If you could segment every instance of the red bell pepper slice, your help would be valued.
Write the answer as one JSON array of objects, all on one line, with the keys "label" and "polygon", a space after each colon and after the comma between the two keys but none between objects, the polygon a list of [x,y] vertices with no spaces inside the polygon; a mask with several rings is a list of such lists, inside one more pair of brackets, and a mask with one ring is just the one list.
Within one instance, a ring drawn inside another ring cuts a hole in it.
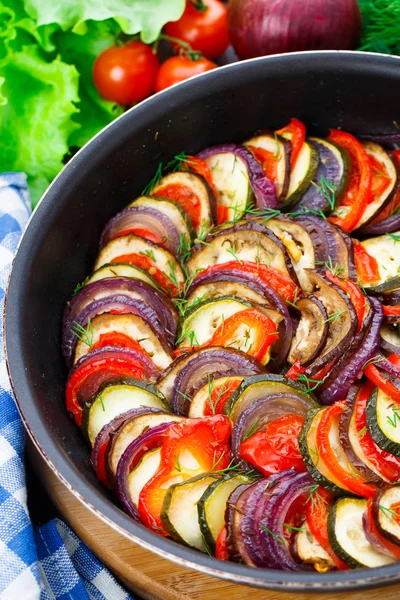
[{"label": "red bell pepper slice", "polygon": [[163,289],[169,292],[171,296],[176,296],[181,292],[154,263],[149,257],[136,253],[130,253],[116,257],[110,262],[115,263],[128,263],[143,269],[150,274]]},{"label": "red bell pepper slice", "polygon": [[389,316],[396,315],[400,315],[400,305],[396,306],[391,306],[383,305],[384,316],[385,315]]},{"label": "red bell pepper slice", "polygon": [[355,423],[358,434],[358,438],[360,446],[363,452],[380,475],[387,481],[391,483],[398,482],[400,474],[400,460],[393,455],[379,448],[373,440],[367,428],[366,415],[366,405],[374,387],[369,381],[360,389],[355,402],[354,412],[355,410]]},{"label": "red bell pepper slice", "polygon": [[386,167],[385,164],[378,160],[374,155],[368,154],[372,169],[371,196],[369,202],[370,203],[376,200],[376,198],[382,196],[391,184],[391,180]]},{"label": "red bell pepper slice", "polygon": [[185,161],[182,162],[181,165],[182,170],[188,170],[193,172],[203,177],[207,182],[211,188],[214,194],[216,199],[218,198],[218,192],[215,185],[210,167],[204,160],[194,156],[188,156]]},{"label": "red bell pepper slice", "polygon": [[375,537],[379,539],[380,543],[388,549],[388,551],[392,553],[394,557],[400,560],[400,547],[393,543],[380,533],[376,525],[373,517],[372,508],[373,499],[369,499],[367,505],[367,509],[366,513],[367,519],[367,525],[369,530]]},{"label": "red bell pepper slice", "polygon": [[348,570],[349,568],[341,559],[336,556],[330,544],[328,534],[328,507],[333,499],[332,495],[322,487],[318,487],[316,491],[310,497],[307,503],[306,517],[307,523],[311,533],[317,542],[330,556],[336,567],[341,570]]},{"label": "red bell pepper slice", "polygon": [[96,471],[96,475],[100,482],[102,482],[106,487],[110,488],[108,477],[105,465],[106,454],[110,441],[109,436],[108,438],[101,447],[98,452]]},{"label": "red bell pepper slice", "polygon": [[158,197],[166,198],[173,200],[179,204],[191,218],[194,228],[196,229],[200,226],[201,216],[201,205],[199,197],[196,195],[190,187],[179,183],[169,183],[157,189],[156,193]]},{"label": "red bell pepper slice", "polygon": [[247,148],[251,151],[255,158],[261,165],[265,174],[274,184],[276,186],[278,174],[278,166],[281,159],[280,153],[276,154],[265,149],[250,145]]},{"label": "red bell pepper slice", "polygon": [[355,262],[357,274],[359,281],[363,284],[372,284],[380,280],[379,266],[375,258],[369,255],[363,246],[355,241],[354,246],[354,252]]},{"label": "red bell pepper slice", "polygon": [[287,275],[272,267],[258,263],[247,261],[237,261],[233,260],[228,262],[211,266],[201,272],[202,275],[221,271],[239,270],[254,275],[255,278],[259,278],[271,287],[286,301],[293,302],[298,292],[298,288],[294,283]]},{"label": "red bell pepper slice", "polygon": [[[387,205],[383,207],[380,211],[378,216],[373,219],[372,224],[376,224],[386,219],[391,216],[399,213],[400,207],[400,188]],[[395,150],[391,153],[400,167],[400,150]]]},{"label": "red bell pepper slice", "polygon": [[276,133],[290,139],[291,145],[291,156],[290,160],[292,169],[295,165],[298,157],[305,140],[306,134],[306,128],[304,124],[300,121],[298,119],[292,118],[287,126],[277,131]]},{"label": "red bell pepper slice", "polygon": [[306,468],[299,450],[298,443],[298,437],[304,422],[304,418],[299,415],[293,414],[286,414],[268,423],[265,429],[252,435],[241,443],[239,451],[240,458],[254,465],[267,477],[273,474],[289,469],[293,468],[298,472],[305,472]]},{"label": "red bell pepper slice", "polygon": [[224,205],[218,204],[217,207],[217,224],[221,224],[227,221],[228,221],[229,213],[229,207]]},{"label": "red bell pepper slice", "polygon": [[214,414],[223,414],[225,405],[233,393],[241,383],[241,379],[235,380],[231,380],[227,379],[226,381],[219,384],[213,385],[211,390],[209,393],[203,412],[204,416],[210,416]]},{"label": "red bell pepper slice", "polygon": [[365,498],[374,497],[376,490],[375,486],[369,484],[364,481],[360,473],[349,467],[347,468],[341,465],[332,447],[330,436],[331,428],[339,419],[346,407],[343,402],[338,402],[325,409],[318,425],[316,435],[316,441],[320,457],[327,468],[338,481],[340,485],[352,493]]},{"label": "red bell pepper slice", "polygon": [[82,420],[82,408],[87,401],[94,395],[102,383],[111,379],[127,376],[138,379],[149,379],[154,373],[156,369],[152,372],[145,364],[139,363],[137,359],[131,357],[118,355],[111,351],[105,355],[94,355],[88,354],[85,361],[74,371],[67,381],[66,392],[66,410],[72,413],[78,426],[81,426]]},{"label": "red bell pepper slice", "polygon": [[298,376],[306,372],[306,367],[303,367],[297,359],[290,368],[286,373],[286,377],[290,379],[296,380],[300,377]]},{"label": "red bell pepper slice", "polygon": [[216,544],[215,557],[221,560],[229,560],[229,557],[227,547],[227,531],[225,525],[221,530],[216,540]]},{"label": "red bell pepper slice", "polygon": [[[230,462],[229,440],[232,428],[229,418],[223,415],[214,415],[216,416],[192,419],[172,424],[165,433],[161,450],[160,465],[156,473],[145,485],[139,495],[138,508],[140,518],[143,524],[163,535],[168,535],[161,519],[161,512],[164,500],[169,487],[174,484],[185,481],[199,474],[220,470],[226,468]],[[186,458],[190,454],[190,461]]]},{"label": "red bell pepper slice", "polygon": [[[388,380],[385,376],[374,364],[371,363],[366,365],[363,370],[368,379],[373,383],[386,394],[392,398],[395,402],[400,403],[400,390],[392,382]],[[398,366],[397,361],[400,357],[396,357],[394,360],[392,354],[390,358],[392,363]]]},{"label": "red bell pepper slice", "polygon": [[359,287],[354,282],[349,279],[341,279],[333,275],[330,270],[326,270],[326,275],[329,279],[343,290],[349,297],[355,309],[357,315],[358,323],[357,332],[359,331],[362,325],[364,319],[366,304],[366,300],[365,296]]},{"label": "red bell pepper slice", "polygon": [[215,331],[212,337],[204,346],[222,346],[237,347],[258,360],[263,364],[267,363],[269,359],[269,350],[272,344],[278,339],[279,335],[277,331],[276,325],[271,318],[256,309],[249,308],[234,314],[225,320]]},{"label": "red bell pepper slice", "polygon": [[394,353],[388,357],[388,361],[390,362],[400,369],[400,356]]},{"label": "red bell pepper slice", "polygon": [[120,237],[126,236],[132,234],[134,234],[138,236],[148,240],[159,245],[164,245],[165,241],[159,236],[150,230],[145,228],[132,227],[132,228],[120,231],[114,234],[110,239],[111,240]]},{"label": "red bell pepper slice", "polygon": [[350,179],[339,206],[328,220],[340,226],[344,231],[349,232],[353,230],[357,225],[363,213],[369,202],[371,195],[372,173],[371,163],[368,155],[362,145],[355,137],[348,133],[339,130],[331,129],[328,141],[332,141],[347,151],[350,157],[351,163],[351,170]]}]

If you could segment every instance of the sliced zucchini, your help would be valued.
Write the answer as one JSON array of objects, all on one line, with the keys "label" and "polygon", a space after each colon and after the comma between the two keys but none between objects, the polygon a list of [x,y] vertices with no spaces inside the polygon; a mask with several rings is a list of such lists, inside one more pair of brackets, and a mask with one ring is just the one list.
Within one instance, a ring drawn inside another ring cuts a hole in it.
[{"label": "sliced zucchini", "polygon": [[218,479],[212,482],[205,490],[198,502],[198,520],[201,532],[208,547],[213,555],[215,552],[215,547],[217,538],[225,523],[225,515],[228,499],[231,493],[239,486],[244,484],[251,483],[250,479],[243,475],[228,475],[223,478]]},{"label": "sliced zucchini", "polygon": [[225,296],[211,300],[207,300],[188,311],[180,325],[180,329],[177,342],[181,347],[194,346],[199,346],[210,340],[218,327],[227,319],[231,316],[252,306],[247,302],[238,298]]},{"label": "sliced zucchini", "polygon": [[352,569],[366,567],[378,567],[393,563],[396,559],[392,558],[377,551],[370,543],[366,537],[363,526],[363,518],[367,505],[367,501],[362,499],[342,498],[336,502],[330,514],[328,521],[328,532],[330,544],[336,555]]},{"label": "sliced zucchini", "polygon": [[159,288],[157,283],[151,275],[142,269],[128,263],[111,263],[104,265],[92,273],[86,281],[85,279],[84,285],[85,285],[104,279],[116,277],[123,277],[135,279],[138,279],[147,283],[158,290]]},{"label": "sliced zucchini", "polygon": [[177,171],[164,176],[156,185],[152,190],[152,196],[156,197],[172,199],[179,204],[182,197],[182,189],[186,187],[185,200],[186,203],[190,201],[197,207],[200,207],[199,222],[192,225],[195,227],[197,235],[206,231],[215,223],[215,215],[213,214],[215,201],[212,191],[202,177],[194,173],[187,171]]},{"label": "sliced zucchini", "polygon": [[340,483],[334,475],[330,471],[322,460],[317,443],[316,438],[317,429],[321,418],[323,414],[323,410],[317,409],[313,409],[308,412],[302,429],[298,438],[299,448],[301,454],[304,462],[312,478],[320,485],[336,495],[342,495],[348,492]]},{"label": "sliced zucchini", "polygon": [[248,205],[254,201],[254,196],[245,162],[235,154],[231,152],[213,154],[205,159],[212,173],[213,180],[218,192],[217,204],[223,206],[228,207],[227,220],[232,221],[240,219]]},{"label": "sliced zucchini", "polygon": [[143,381],[125,377],[125,378],[111,380],[102,386],[92,400],[91,404],[84,406],[82,428],[93,447],[97,435],[103,426],[119,415],[129,410],[142,407],[155,408],[162,410],[168,410],[168,406],[164,397],[155,387]]},{"label": "sliced zucchini", "polygon": [[214,229],[212,233],[200,244],[194,245],[187,267],[190,276],[212,265],[225,263],[237,260],[238,262],[245,261],[264,264],[279,270],[296,281],[296,276],[289,258],[283,245],[273,232],[261,223],[253,221],[239,221],[233,225],[227,224]]},{"label": "sliced zucchini", "polygon": [[102,335],[113,333],[120,333],[137,342],[150,357],[155,365],[160,369],[165,369],[173,360],[171,348],[166,343],[162,344],[162,339],[155,332],[150,325],[137,315],[129,314],[113,315],[115,314],[104,313],[93,318],[90,322],[90,347],[84,338],[78,339],[75,350],[74,362],[89,352],[93,346],[100,340]]},{"label": "sliced zucchini", "polygon": [[117,471],[118,463],[122,455],[131,442],[134,440],[148,429],[163,423],[183,421],[183,418],[172,414],[159,413],[159,414],[150,413],[138,416],[128,420],[115,432],[108,447],[107,456],[108,469],[111,475],[115,475]]},{"label": "sliced zucchini", "polygon": [[253,289],[245,283],[235,281],[223,280],[221,281],[214,281],[200,285],[187,297],[187,302],[185,306],[186,311],[190,310],[193,306],[205,301],[222,297],[223,296],[229,296],[239,298],[251,303],[266,305],[267,302],[264,296]]},{"label": "sliced zucchini", "polygon": [[400,545],[400,525],[397,518],[394,518],[397,514],[400,501],[400,488],[397,486],[391,487],[384,490],[379,500],[378,525],[382,534],[395,544]]},{"label": "sliced zucchini", "polygon": [[318,151],[307,142],[304,142],[294,167],[291,172],[289,186],[286,198],[283,201],[283,206],[285,210],[301,199],[301,198],[308,188],[315,177],[317,171],[319,159]]},{"label": "sliced zucchini", "polygon": [[199,524],[198,509],[198,504],[202,496],[206,490],[218,477],[217,475],[207,474],[202,474],[185,481],[171,486],[168,491],[165,497],[161,513],[162,522],[169,533],[174,540],[185,545],[207,553],[207,547]]},{"label": "sliced zucchini", "polygon": [[304,522],[301,527],[295,538],[295,551],[299,559],[304,563],[313,565],[318,572],[325,572],[336,567],[331,557],[314,538],[308,526],[307,522]]},{"label": "sliced zucchini", "polygon": [[371,395],[368,401],[366,412],[368,429],[375,443],[383,450],[400,457],[400,405],[394,402],[393,399],[377,387]]},{"label": "sliced zucchini", "polygon": [[161,448],[157,448],[146,453],[135,467],[129,474],[127,479],[128,481],[128,486],[130,497],[134,505],[137,506],[140,493],[149,480],[154,476],[160,466],[161,458]]},{"label": "sliced zucchini", "polygon": [[144,207],[153,208],[165,214],[174,224],[182,239],[182,247],[185,243],[186,246],[190,247],[192,241],[195,237],[195,232],[190,218],[182,207],[178,203],[173,200],[157,197],[141,196],[128,205],[128,207]]},{"label": "sliced zucchini", "polygon": [[211,379],[196,392],[191,401],[188,417],[193,418],[198,417],[202,417],[212,412],[217,403],[218,399],[212,400],[211,396],[213,389],[217,389],[221,388],[221,397],[223,394],[225,389],[231,384],[238,384],[242,382],[244,378],[243,376],[236,376],[224,376]]},{"label": "sliced zucchini", "polygon": [[367,288],[370,293],[377,293],[387,292],[395,289],[400,288],[400,276],[399,272],[400,264],[400,246],[398,241],[400,238],[400,230],[391,234],[387,234],[380,236],[367,239],[361,242],[361,244],[368,254],[374,258],[378,265],[380,279],[372,286],[362,280],[360,274],[357,275],[361,283]]},{"label": "sliced zucchini", "polygon": [[286,197],[289,185],[290,177],[290,142],[277,134],[264,132],[247,140],[243,145],[253,152],[253,148],[260,149],[269,153],[274,163],[277,163],[276,178],[273,182],[275,185],[277,197]]},{"label": "sliced zucchini", "polygon": [[[162,247],[131,233],[130,235],[118,237],[108,242],[101,250],[95,264],[95,269],[99,269],[100,267],[113,262],[121,262],[118,257],[123,257],[123,263],[132,254],[140,255],[148,258],[151,262],[159,271],[167,276],[172,285],[179,287],[184,284],[185,278],[180,262],[169,251]],[[148,272],[152,275],[151,267]]]},{"label": "sliced zucchini", "polygon": [[[386,178],[385,170],[387,174],[388,187],[383,192],[374,194],[373,185],[371,192],[374,195],[372,201],[368,203],[357,225],[357,229],[369,223],[376,217],[386,204],[388,204],[393,196],[393,192],[397,190],[398,171],[394,163],[385,149],[380,145],[370,141],[363,143],[364,149],[369,156],[378,161],[382,166],[380,170],[384,173]],[[375,167],[372,167],[374,175]]]},{"label": "sliced zucchini", "polygon": [[287,218],[270,219],[264,223],[268,227],[283,244],[291,261],[299,281],[303,289],[307,291],[307,284],[308,280],[304,273],[304,269],[315,269],[315,252],[313,243],[310,235],[306,229],[299,224]]}]

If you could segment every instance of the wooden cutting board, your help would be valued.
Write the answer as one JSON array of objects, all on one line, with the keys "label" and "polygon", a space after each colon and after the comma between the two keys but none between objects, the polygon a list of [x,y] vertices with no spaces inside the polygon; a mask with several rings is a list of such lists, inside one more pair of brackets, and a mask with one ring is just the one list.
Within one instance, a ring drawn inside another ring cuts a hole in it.
[{"label": "wooden cutting board", "polygon": [[30,441],[28,447],[29,456],[40,479],[63,518],[75,532],[99,558],[131,592],[140,594],[145,600],[243,600],[247,599],[256,600],[342,600],[350,598],[354,600],[398,600],[400,596],[400,585],[367,591],[337,594],[289,594],[278,592],[260,590],[227,582],[172,563],[138,546],[115,531],[93,514],[60,482],[41,457]]}]

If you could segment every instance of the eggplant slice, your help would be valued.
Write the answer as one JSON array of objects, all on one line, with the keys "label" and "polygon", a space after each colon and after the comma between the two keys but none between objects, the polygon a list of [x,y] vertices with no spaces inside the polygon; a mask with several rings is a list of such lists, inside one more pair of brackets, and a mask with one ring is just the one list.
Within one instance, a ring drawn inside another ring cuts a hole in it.
[{"label": "eggplant slice", "polygon": [[308,366],[313,360],[317,358],[325,345],[329,329],[327,312],[322,302],[315,295],[311,295],[297,301],[296,306],[301,315],[300,321],[293,338],[287,361],[291,364],[299,361],[302,366]]},{"label": "eggplant slice", "polygon": [[259,149],[265,151],[271,155],[274,162],[278,162],[276,176],[276,180],[272,180],[275,186],[278,199],[285,198],[289,187],[290,177],[290,161],[291,147],[290,142],[279,135],[275,133],[266,131],[259,134],[251,138],[244,142],[244,146],[250,150],[254,155],[254,149]]}]

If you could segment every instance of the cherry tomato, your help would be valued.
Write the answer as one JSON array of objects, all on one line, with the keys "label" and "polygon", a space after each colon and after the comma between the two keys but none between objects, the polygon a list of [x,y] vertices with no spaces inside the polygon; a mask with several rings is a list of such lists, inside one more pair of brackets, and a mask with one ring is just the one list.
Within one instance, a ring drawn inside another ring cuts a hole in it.
[{"label": "cherry tomato", "polygon": [[168,23],[165,27],[165,33],[169,36],[176,38],[190,44],[193,50],[200,52],[209,59],[214,59],[221,55],[226,50],[229,45],[229,41],[227,23],[227,8],[218,0],[187,0],[186,7],[184,13],[178,21]]},{"label": "cherry tomato", "polygon": [[254,465],[266,476],[283,471],[287,469],[293,468],[298,472],[302,472],[307,471],[298,447],[298,437],[304,421],[303,417],[293,414],[288,414],[282,416],[275,420],[270,422],[263,431],[256,433],[251,436],[241,444],[239,453],[241,458]]},{"label": "cherry tomato", "polygon": [[156,79],[155,90],[158,92],[167,88],[175,84],[188,79],[194,76],[217,68],[217,65],[211,61],[205,58],[201,58],[194,60],[182,55],[178,56],[174,56],[166,60],[161,66]]},{"label": "cherry tomato", "polygon": [[123,46],[113,46],[103,51],[96,59],[93,69],[93,76],[95,87],[103,97],[111,101],[126,105],[139,102],[151,95],[154,90],[156,78],[159,68],[159,62],[157,56],[153,51],[151,47],[139,41],[133,41]]}]

